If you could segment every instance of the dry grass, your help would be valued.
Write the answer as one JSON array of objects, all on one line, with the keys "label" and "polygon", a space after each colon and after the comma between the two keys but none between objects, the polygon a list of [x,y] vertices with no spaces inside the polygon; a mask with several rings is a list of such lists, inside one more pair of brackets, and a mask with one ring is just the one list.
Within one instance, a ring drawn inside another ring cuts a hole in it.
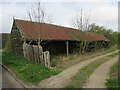
[{"label": "dry grass", "polygon": [[117,45],[114,46],[108,49],[102,49],[92,52],[88,52],[83,55],[77,54],[69,54],[68,58],[66,55],[66,54],[55,55],[51,56],[51,63],[52,67],[56,67],[53,69],[63,70],[67,68],[72,65],[76,64],[89,59],[92,58],[105,54],[112,52],[116,50],[117,50]]}]

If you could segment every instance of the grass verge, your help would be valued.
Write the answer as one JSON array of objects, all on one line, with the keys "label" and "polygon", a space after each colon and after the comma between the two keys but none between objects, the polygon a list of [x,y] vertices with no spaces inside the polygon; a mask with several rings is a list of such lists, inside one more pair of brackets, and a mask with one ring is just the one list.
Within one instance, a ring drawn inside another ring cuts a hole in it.
[{"label": "grass verge", "polygon": [[118,62],[114,63],[110,69],[109,76],[111,78],[119,77],[118,76]]},{"label": "grass verge", "polygon": [[31,82],[29,83],[37,84],[42,80],[51,76],[51,75],[55,75],[61,72],[59,71],[55,71],[47,68],[42,65],[36,63],[30,62],[29,62],[24,58],[20,56],[15,55],[17,54],[9,53],[4,53],[6,52],[2,53],[2,63],[15,72],[16,75],[21,79],[26,82]]},{"label": "grass verge", "polygon": [[119,88],[120,78],[118,78],[118,62],[114,64],[113,64],[111,68],[110,69],[109,75],[109,79],[107,79],[105,84],[107,87],[108,88],[117,88],[118,89]]},{"label": "grass verge", "polygon": [[118,55],[118,51],[117,53],[113,53],[113,54],[106,56],[109,57],[116,57],[114,56]]},{"label": "grass verge", "polygon": [[117,50],[118,49],[104,49],[104,53],[98,54],[99,55],[92,56],[89,58],[94,58],[98,56],[108,54],[106,53],[111,53]]},{"label": "grass verge", "polygon": [[[65,87],[66,88],[81,88],[85,82],[90,76],[98,66],[99,66],[103,63],[111,59],[112,58],[114,57],[106,57],[108,56],[101,58],[93,62],[86,66],[81,69],[80,70],[72,79],[72,80],[71,84]],[[115,54],[114,58],[116,56]]]},{"label": "grass verge", "polygon": [[106,55],[104,54],[110,53],[116,51],[116,49],[111,49],[113,50],[107,50],[103,53],[100,55]]}]

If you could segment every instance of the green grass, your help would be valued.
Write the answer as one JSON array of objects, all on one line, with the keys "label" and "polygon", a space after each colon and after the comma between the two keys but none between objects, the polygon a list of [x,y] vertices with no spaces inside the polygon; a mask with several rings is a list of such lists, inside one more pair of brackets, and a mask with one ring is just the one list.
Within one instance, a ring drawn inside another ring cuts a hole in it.
[{"label": "green grass", "polygon": [[113,53],[113,54],[106,56],[109,57],[114,57],[119,54],[117,53]]},{"label": "green grass", "polygon": [[108,53],[110,53],[116,51],[116,49],[109,49],[111,50],[107,50],[103,53],[101,54],[104,55]]},{"label": "green grass", "polygon": [[105,51],[109,50],[109,48],[104,48],[104,52]]},{"label": "green grass", "polygon": [[81,88],[85,82],[90,76],[98,66],[99,66],[103,63],[111,59],[112,58],[114,57],[104,57],[102,58],[97,60],[84,67],[81,69],[80,70],[72,79],[72,80],[71,84],[65,87],[66,88],[71,88],[72,87],[77,88]]},{"label": "green grass", "polygon": [[24,58],[20,56],[18,56],[15,54],[9,53],[5,53],[5,51],[2,55],[2,61],[4,65],[5,65],[12,70],[14,71],[12,72],[15,72],[18,77],[26,82],[31,82],[29,83],[37,84],[42,80],[51,76],[51,75],[55,75],[61,72],[59,71],[55,71],[47,68],[42,65],[36,63],[30,62],[29,62]]},{"label": "green grass", "polygon": [[[108,81],[104,84],[108,87],[107,88],[119,88],[120,78],[119,79],[117,78],[111,78],[106,80]],[[118,90],[119,89],[117,89],[117,90]]]},{"label": "green grass", "polygon": [[110,53],[116,51],[116,49],[112,49],[106,48],[104,49],[104,53],[98,55],[92,56],[89,58],[94,58],[101,55],[106,55],[104,54]]},{"label": "green grass", "polygon": [[120,78],[118,78],[118,61],[117,63],[113,64],[111,68],[110,69],[109,75],[109,79],[107,79],[105,84],[107,87],[108,88],[118,88],[119,85],[118,85],[120,82]]},{"label": "green grass", "polygon": [[98,56],[101,56],[99,55],[94,55],[96,56],[92,56],[89,58],[94,58]]},{"label": "green grass", "polygon": [[70,62],[71,61],[77,59],[74,57],[69,57]]},{"label": "green grass", "polygon": [[109,76],[112,78],[114,78],[114,74],[117,74],[118,72],[118,62],[115,63],[115,65],[114,63],[110,69]]},{"label": "green grass", "polygon": [[76,88],[72,85],[69,85],[64,88]]}]

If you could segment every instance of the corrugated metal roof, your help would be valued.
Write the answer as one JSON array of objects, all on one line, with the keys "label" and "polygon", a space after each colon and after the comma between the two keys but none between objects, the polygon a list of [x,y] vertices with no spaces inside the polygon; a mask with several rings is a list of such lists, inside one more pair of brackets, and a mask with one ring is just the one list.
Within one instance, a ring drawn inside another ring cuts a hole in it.
[{"label": "corrugated metal roof", "polygon": [[15,21],[17,24],[19,28],[23,33],[25,38],[28,39],[34,39],[34,40],[38,38],[38,36],[39,34],[41,38],[45,40],[64,40],[79,41],[83,40],[87,41],[91,41],[100,40],[109,41],[109,40],[102,36],[98,34],[94,33],[85,32],[80,30],[78,30],[71,28],[64,27],[51,24],[41,23],[40,24],[33,22],[29,21],[19,20],[15,19]]}]

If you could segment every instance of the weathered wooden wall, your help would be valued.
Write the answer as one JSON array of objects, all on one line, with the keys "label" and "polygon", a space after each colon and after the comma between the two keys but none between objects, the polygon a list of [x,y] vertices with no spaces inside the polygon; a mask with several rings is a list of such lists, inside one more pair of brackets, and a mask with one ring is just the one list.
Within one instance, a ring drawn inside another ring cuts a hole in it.
[{"label": "weathered wooden wall", "polygon": [[24,42],[23,46],[23,50],[24,56],[28,61],[31,61],[42,64],[43,65],[44,65],[43,56],[43,51],[41,46],[39,45],[31,45]]},{"label": "weathered wooden wall", "polygon": [[49,51],[47,51],[43,52],[42,47],[39,45],[31,45],[24,42],[23,46],[23,50],[24,56],[27,60],[31,62],[40,63],[40,64],[45,66],[49,68],[50,68],[50,55]]}]

